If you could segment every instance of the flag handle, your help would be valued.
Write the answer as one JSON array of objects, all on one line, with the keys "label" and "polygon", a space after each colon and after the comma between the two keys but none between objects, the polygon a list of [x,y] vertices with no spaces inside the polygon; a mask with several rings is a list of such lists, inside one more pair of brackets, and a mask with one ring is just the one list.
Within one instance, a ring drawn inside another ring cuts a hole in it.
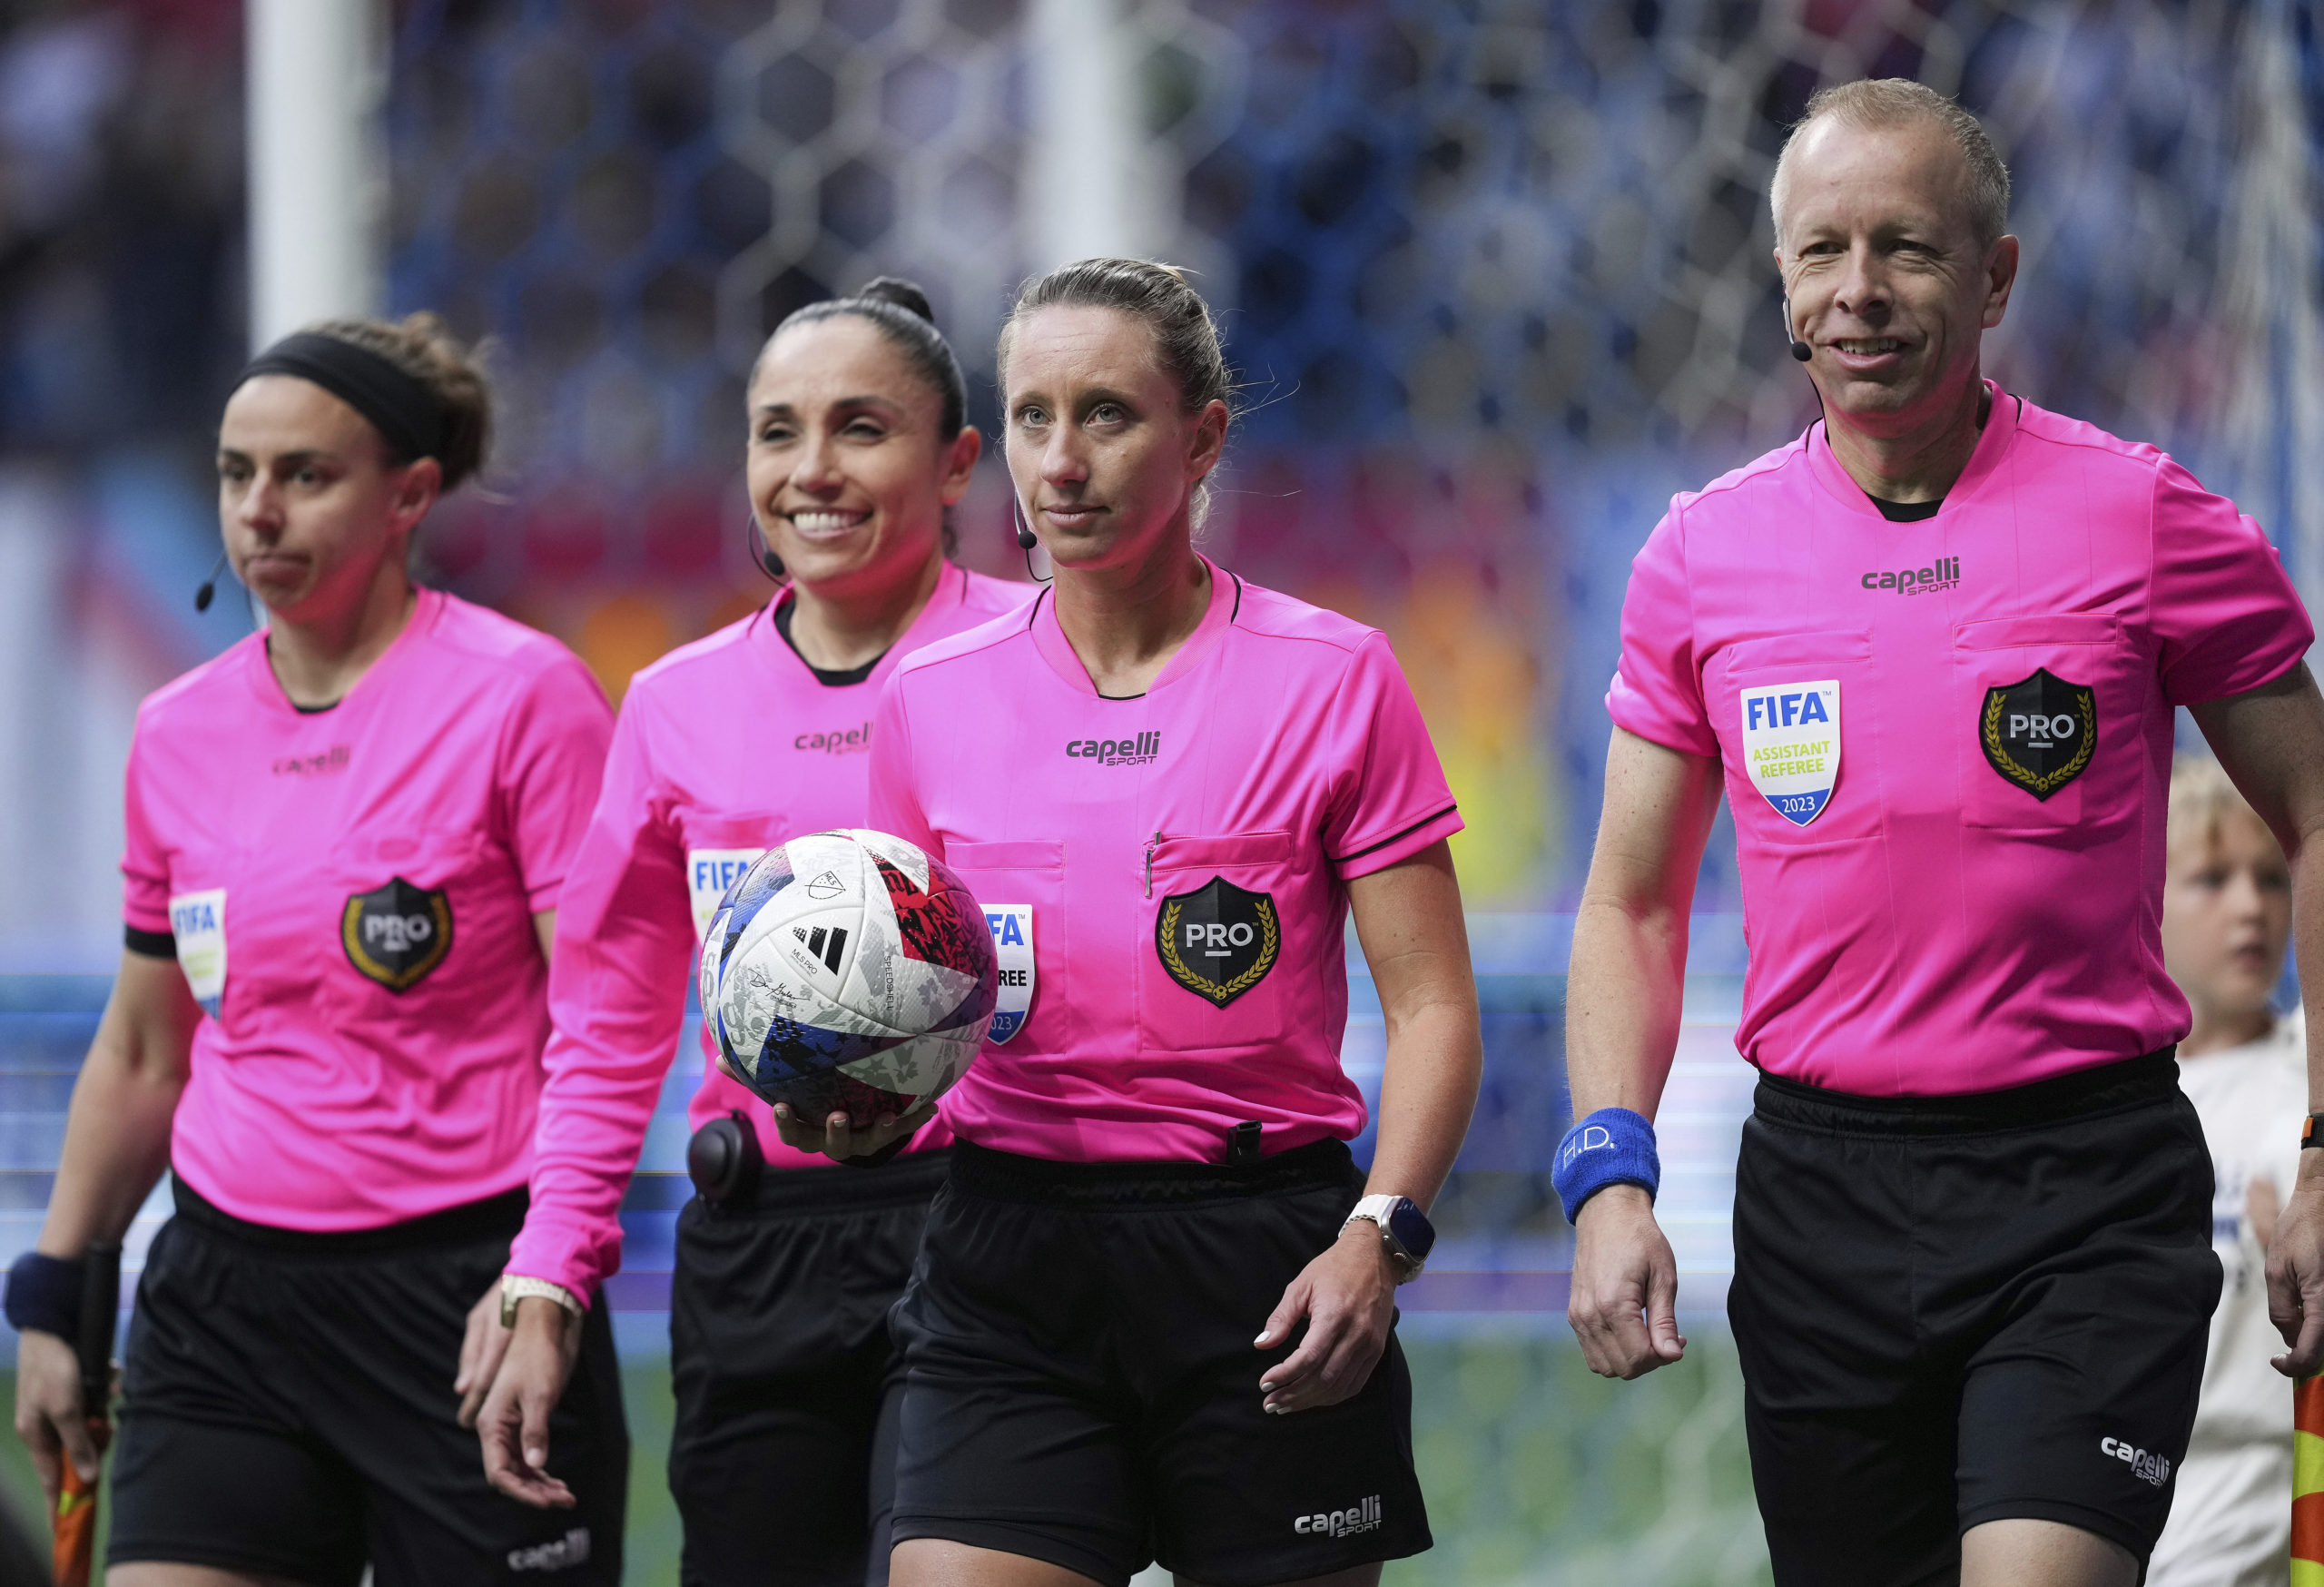
[{"label": "flag handle", "polygon": [[[80,1334],[74,1346],[89,1434],[101,1458],[109,1442],[113,1345],[119,1300],[120,1247],[113,1242],[94,1243],[85,1252]],[[97,1513],[97,1484],[84,1483],[69,1457],[62,1459],[61,1481],[54,1523],[53,1572],[58,1587],[89,1587],[94,1568]]]}]

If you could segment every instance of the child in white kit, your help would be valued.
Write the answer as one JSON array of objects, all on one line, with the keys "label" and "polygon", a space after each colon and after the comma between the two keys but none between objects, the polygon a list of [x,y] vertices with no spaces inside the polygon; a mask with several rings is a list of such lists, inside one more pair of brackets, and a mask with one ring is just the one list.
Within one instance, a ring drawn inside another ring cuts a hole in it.
[{"label": "child in white kit", "polygon": [[2269,1364],[2286,1346],[2269,1318],[2264,1264],[2276,1217],[2298,1168],[2299,1126],[2309,1109],[2302,1016],[2276,1014],[2269,1000],[2281,974],[2291,925],[2290,872],[2278,843],[2212,760],[2181,755],[2172,768],[2162,936],[2168,970],[2190,1003],[2193,1026],[2179,1046],[2182,1088],[2199,1112],[2214,1164],[2213,1243],[2225,1271],[2221,1297],[2211,1321],[2199,1410],[2168,1523],[2151,1560],[2149,1587],[2262,1587],[2288,1582],[2293,1453],[2290,1383]]}]

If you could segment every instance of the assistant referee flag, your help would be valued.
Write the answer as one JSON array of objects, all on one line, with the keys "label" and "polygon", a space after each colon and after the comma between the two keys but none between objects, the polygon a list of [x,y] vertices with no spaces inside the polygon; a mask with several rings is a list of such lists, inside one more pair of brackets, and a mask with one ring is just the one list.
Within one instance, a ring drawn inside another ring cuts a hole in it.
[{"label": "assistant referee flag", "polygon": [[2290,1563],[2292,1587],[2324,1587],[2324,1374],[2299,1379],[2295,1385],[2294,1419],[2295,1459]]}]

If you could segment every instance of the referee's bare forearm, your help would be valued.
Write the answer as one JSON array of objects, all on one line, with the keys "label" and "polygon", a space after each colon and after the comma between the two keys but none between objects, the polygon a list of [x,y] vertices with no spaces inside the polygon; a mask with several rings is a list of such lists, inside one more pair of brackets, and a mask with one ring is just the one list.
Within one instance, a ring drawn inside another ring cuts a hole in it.
[{"label": "referee's bare forearm", "polygon": [[1351,912],[1381,1000],[1386,1035],[1377,1142],[1366,1183],[1369,1193],[1405,1196],[1425,1210],[1433,1206],[1465,1137],[1481,1084],[1482,1058],[1478,1003],[1457,879],[1447,842],[1441,840],[1402,862],[1350,882]]},{"label": "referee's bare forearm", "polygon": [[56,1257],[77,1257],[93,1241],[119,1241],[167,1164],[173,1114],[189,1072],[191,1036],[200,1015],[175,960],[124,952],[106,1009],[74,1089],[61,1157],[37,1249]]},{"label": "referee's bare forearm", "polygon": [[1718,761],[1664,747],[1616,726],[1609,746],[1603,812],[1587,882],[1577,914],[1568,983],[1566,1050],[1572,1114],[1578,1119],[1601,1109],[1619,1106],[1653,1119],[1669,1073],[1679,1027],[1690,904],[1720,793]]}]

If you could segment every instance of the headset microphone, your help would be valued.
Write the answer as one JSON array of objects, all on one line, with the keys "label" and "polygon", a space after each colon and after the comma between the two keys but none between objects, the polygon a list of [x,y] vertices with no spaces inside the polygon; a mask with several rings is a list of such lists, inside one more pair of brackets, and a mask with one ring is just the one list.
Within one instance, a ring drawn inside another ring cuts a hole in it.
[{"label": "headset microphone", "polygon": [[1790,354],[1795,360],[1803,363],[1809,362],[1813,356],[1813,349],[1809,344],[1798,338],[1792,329],[1791,310],[1787,294],[1784,294],[1782,301],[1783,311],[1787,336],[1788,340]]},{"label": "headset microphone", "polygon": [[1021,502],[1017,499],[1012,489],[1012,515],[1016,523],[1016,539],[1024,554],[1029,577],[1036,582],[1046,583],[1050,580],[1041,578],[1034,570],[1030,554],[1039,544],[1039,538],[1030,528],[1023,515]]},{"label": "headset microphone", "polygon": [[198,588],[194,596],[194,608],[198,614],[206,612],[213,601],[218,578],[228,566],[228,555],[222,551],[220,557],[208,577]]},{"label": "headset microphone", "polygon": [[753,511],[745,518],[746,551],[754,567],[777,585],[784,582],[788,573],[780,558],[768,546]]}]

